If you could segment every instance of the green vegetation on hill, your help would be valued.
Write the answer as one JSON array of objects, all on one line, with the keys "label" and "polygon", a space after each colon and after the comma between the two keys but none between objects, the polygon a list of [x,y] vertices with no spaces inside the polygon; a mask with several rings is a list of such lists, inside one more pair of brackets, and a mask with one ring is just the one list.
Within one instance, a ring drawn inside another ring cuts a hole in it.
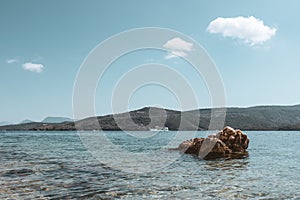
[{"label": "green vegetation on hill", "polygon": [[[92,117],[80,120],[75,123],[70,121],[50,123],[52,122],[35,122],[23,124],[1,126],[0,130],[74,130],[78,129],[85,130],[138,130],[149,130],[157,125],[167,127],[171,130],[207,130],[211,119],[211,114],[218,115],[218,111],[221,111],[225,109],[215,109],[213,113],[211,109],[202,109],[182,112],[178,111],[149,107],[144,108],[126,113],[116,114],[115,116],[111,115],[104,116]],[[230,126],[237,129],[248,130],[300,130],[300,105],[294,106],[261,106],[245,108],[227,108],[225,122],[225,123],[220,126]],[[149,110],[151,113],[151,120],[149,116]],[[164,125],[160,123],[165,122]]]}]

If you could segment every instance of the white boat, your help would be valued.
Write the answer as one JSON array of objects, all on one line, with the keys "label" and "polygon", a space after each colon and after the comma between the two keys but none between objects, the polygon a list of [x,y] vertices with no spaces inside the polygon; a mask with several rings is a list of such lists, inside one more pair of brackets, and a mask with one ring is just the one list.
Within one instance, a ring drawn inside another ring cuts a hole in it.
[{"label": "white boat", "polygon": [[157,127],[157,126],[154,128],[150,128],[150,131],[169,131],[168,127]]}]

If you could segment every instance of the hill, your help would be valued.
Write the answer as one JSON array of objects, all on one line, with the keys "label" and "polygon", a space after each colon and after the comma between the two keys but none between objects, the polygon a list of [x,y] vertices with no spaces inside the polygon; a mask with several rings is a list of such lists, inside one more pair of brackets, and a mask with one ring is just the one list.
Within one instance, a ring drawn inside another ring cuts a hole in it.
[{"label": "hill", "polygon": [[0,122],[0,126],[8,125],[12,123],[9,122],[4,121]]},{"label": "hill", "polygon": [[[82,130],[135,130],[148,130],[156,126],[164,126],[169,128],[169,130],[207,130],[211,119],[211,114],[218,115],[221,108],[213,109],[200,109],[182,112],[180,111],[156,108],[152,107],[146,107],[141,109],[121,114],[92,117],[80,120],[75,123],[71,121],[58,122],[52,123],[54,120],[49,120],[52,122],[35,122],[23,124],[0,126],[0,130],[76,130],[76,128]],[[260,106],[245,108],[227,108],[225,122],[225,123],[220,126],[230,126],[234,128],[245,130],[300,130],[300,105],[296,105],[294,106]],[[152,120],[149,116],[149,112],[151,112]],[[164,120],[165,124],[161,124]]]},{"label": "hill", "polygon": [[23,124],[30,123],[34,122],[34,121],[26,119],[26,120],[21,121],[19,124]]},{"label": "hill", "polygon": [[63,117],[47,117],[40,122],[45,123],[59,123],[66,122],[70,122],[75,121],[69,118]]}]

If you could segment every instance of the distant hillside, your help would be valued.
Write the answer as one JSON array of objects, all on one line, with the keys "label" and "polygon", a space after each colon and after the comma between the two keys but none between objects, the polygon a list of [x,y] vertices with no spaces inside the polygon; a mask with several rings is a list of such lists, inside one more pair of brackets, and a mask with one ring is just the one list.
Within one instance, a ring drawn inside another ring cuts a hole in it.
[{"label": "distant hillside", "polygon": [[40,122],[45,123],[59,123],[66,122],[70,122],[75,121],[69,118],[63,117],[46,117],[45,119]]},{"label": "distant hillside", "polygon": [[21,121],[19,124],[22,124],[34,122],[34,121],[26,119],[26,120]]},{"label": "distant hillside", "polygon": [[2,121],[4,122],[0,122],[0,126],[2,126],[12,124],[10,122]]},{"label": "distant hillside", "polygon": [[[210,123],[212,109],[204,109],[180,112],[180,111],[171,110],[156,108],[151,108],[152,122],[149,116],[150,107],[146,107],[141,109],[125,113],[118,114],[114,116],[112,115],[93,117],[88,118],[77,121],[76,126],[78,129],[87,130],[98,130],[100,125],[102,130],[148,130],[161,123],[165,118],[166,120],[163,126],[169,127],[169,130],[196,130],[207,130]],[[294,106],[261,106],[245,108],[227,108],[224,126],[229,126],[244,130],[300,130],[300,105]],[[55,118],[55,120],[43,120],[43,122],[35,122],[24,124],[0,126],[0,130],[76,130],[75,123],[66,118]],[[215,109],[213,113],[217,115],[220,109]],[[118,119],[118,124],[122,126],[121,129],[116,123],[115,118]],[[130,123],[132,119],[135,123]]]}]

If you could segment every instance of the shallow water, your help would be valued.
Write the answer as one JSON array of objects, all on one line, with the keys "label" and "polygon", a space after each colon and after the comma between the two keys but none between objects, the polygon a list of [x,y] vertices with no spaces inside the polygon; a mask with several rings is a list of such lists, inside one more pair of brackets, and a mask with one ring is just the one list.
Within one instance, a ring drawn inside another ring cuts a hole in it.
[{"label": "shallow water", "polygon": [[[248,151],[250,156],[245,159],[223,159],[206,161],[190,155],[181,155],[176,151],[170,151],[165,147],[175,147],[179,141],[169,144],[176,132],[162,132],[150,138],[136,138],[121,132],[106,132],[106,137],[114,144],[125,151],[135,153],[143,152],[147,153],[155,152],[167,162],[162,168],[154,157],[151,163],[142,163],[146,166],[152,166],[150,172],[142,174],[138,167],[136,173],[128,173],[126,169],[127,163],[134,163],[134,156],[130,156],[118,163],[119,157],[114,157],[115,163],[105,163],[108,158],[117,152],[105,152],[103,164],[93,157],[89,151],[85,148],[76,132],[0,132],[0,199],[30,199],[34,198],[47,199],[71,199],[76,198],[85,199],[110,199],[114,198],[133,199],[149,198],[154,199],[248,199],[300,199],[300,150],[298,142],[300,138],[300,132],[260,132],[250,131],[246,132],[250,139],[250,145]],[[208,132],[197,132],[197,136],[207,136]],[[95,131],[88,134],[100,134]]]}]

